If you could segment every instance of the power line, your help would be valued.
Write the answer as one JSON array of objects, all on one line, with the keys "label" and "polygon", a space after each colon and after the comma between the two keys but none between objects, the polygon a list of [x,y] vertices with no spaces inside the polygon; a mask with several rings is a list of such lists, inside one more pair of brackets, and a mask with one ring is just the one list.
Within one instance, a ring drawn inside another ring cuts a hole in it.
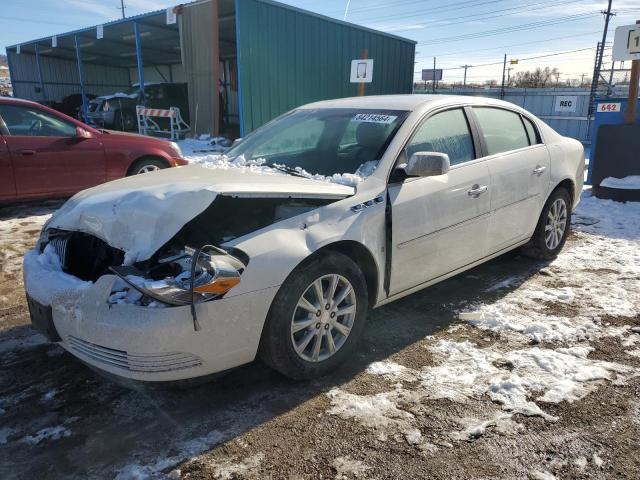
[{"label": "power line", "polygon": [[516,44],[504,45],[482,49],[477,49],[464,51],[444,53],[439,53],[438,55],[439,57],[446,56],[457,55],[469,53],[474,53],[493,50],[502,50],[506,48],[542,43],[547,43],[552,41],[578,37],[581,36],[592,35],[600,32],[600,30],[594,31],[551,38],[546,39],[520,43]]},{"label": "power line", "polygon": [[518,25],[468,34],[445,37],[441,37],[434,40],[418,42],[419,45],[432,45],[479,38],[516,32],[517,31],[527,30],[571,22],[584,20],[598,14],[595,12],[590,13],[578,14],[565,17]]}]

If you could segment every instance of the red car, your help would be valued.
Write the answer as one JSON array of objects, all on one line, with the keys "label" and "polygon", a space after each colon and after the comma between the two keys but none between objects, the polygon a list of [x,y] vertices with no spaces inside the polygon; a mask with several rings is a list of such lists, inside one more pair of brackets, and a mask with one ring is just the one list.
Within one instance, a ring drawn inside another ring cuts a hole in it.
[{"label": "red car", "polygon": [[42,198],[67,197],[79,191],[98,184],[130,175],[187,164],[177,144],[166,140],[114,131],[98,130],[61,113],[37,103],[18,99],[0,97],[0,202]]}]

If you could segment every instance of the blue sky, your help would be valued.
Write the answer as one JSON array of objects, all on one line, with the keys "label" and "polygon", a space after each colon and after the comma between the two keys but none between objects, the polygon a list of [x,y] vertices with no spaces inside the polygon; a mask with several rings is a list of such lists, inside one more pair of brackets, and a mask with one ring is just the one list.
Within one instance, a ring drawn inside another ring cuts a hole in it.
[{"label": "blue sky", "polygon": [[[591,75],[594,53],[594,47],[601,37],[604,17],[598,12],[606,7],[606,0],[350,0],[346,20],[418,41],[415,70],[432,67],[434,54],[438,67],[447,68],[444,80],[457,81],[462,79],[462,69],[452,69],[464,64],[477,65],[501,61],[503,55],[518,59],[574,50],[580,51],[520,62],[512,73],[541,66],[558,67],[564,77],[579,78],[581,74]],[[4,0],[0,19],[0,45],[4,46],[109,21],[120,17],[120,0]],[[348,0],[286,0],[285,3],[337,18],[343,19]],[[613,10],[618,13],[612,20],[612,26],[634,23],[640,16],[640,2],[636,0],[613,0]],[[162,0],[125,0],[127,16],[174,5],[180,2]],[[501,64],[470,68],[467,75],[470,82],[501,77]],[[613,38],[613,28],[609,39]]]}]

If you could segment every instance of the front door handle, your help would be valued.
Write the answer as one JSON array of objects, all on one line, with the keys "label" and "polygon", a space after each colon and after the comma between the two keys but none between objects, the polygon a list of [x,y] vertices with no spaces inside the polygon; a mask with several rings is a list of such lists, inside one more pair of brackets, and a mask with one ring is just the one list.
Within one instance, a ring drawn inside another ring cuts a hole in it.
[{"label": "front door handle", "polygon": [[546,167],[541,165],[537,165],[533,171],[533,174],[540,176],[546,169]]},{"label": "front door handle", "polygon": [[34,155],[36,154],[36,150],[22,149],[17,151],[20,155],[27,156]]},{"label": "front door handle", "polygon": [[481,186],[477,184],[474,184],[471,189],[467,192],[470,197],[476,198],[487,191],[488,187],[486,186]]}]

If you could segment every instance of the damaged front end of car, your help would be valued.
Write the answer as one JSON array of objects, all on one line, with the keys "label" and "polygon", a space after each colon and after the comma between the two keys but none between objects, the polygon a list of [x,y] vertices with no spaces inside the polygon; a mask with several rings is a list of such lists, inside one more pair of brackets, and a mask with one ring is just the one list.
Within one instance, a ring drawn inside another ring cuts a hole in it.
[{"label": "damaged front end of car", "polygon": [[[242,275],[251,260],[246,253],[232,247],[222,248],[226,243],[282,220],[306,213],[335,201],[335,199],[278,197],[272,198],[248,198],[220,195],[198,215],[184,224],[180,230],[148,259],[127,265],[125,251],[111,245],[93,234],[56,228],[45,228],[38,243],[40,254],[49,245],[59,258],[62,271],[83,281],[95,282],[104,275],[115,274],[118,278],[108,299],[108,305],[134,305],[155,308],[163,308],[177,306],[190,306],[195,330],[199,329],[195,305],[221,298],[240,283]],[[135,235],[135,224],[130,227]]]}]

